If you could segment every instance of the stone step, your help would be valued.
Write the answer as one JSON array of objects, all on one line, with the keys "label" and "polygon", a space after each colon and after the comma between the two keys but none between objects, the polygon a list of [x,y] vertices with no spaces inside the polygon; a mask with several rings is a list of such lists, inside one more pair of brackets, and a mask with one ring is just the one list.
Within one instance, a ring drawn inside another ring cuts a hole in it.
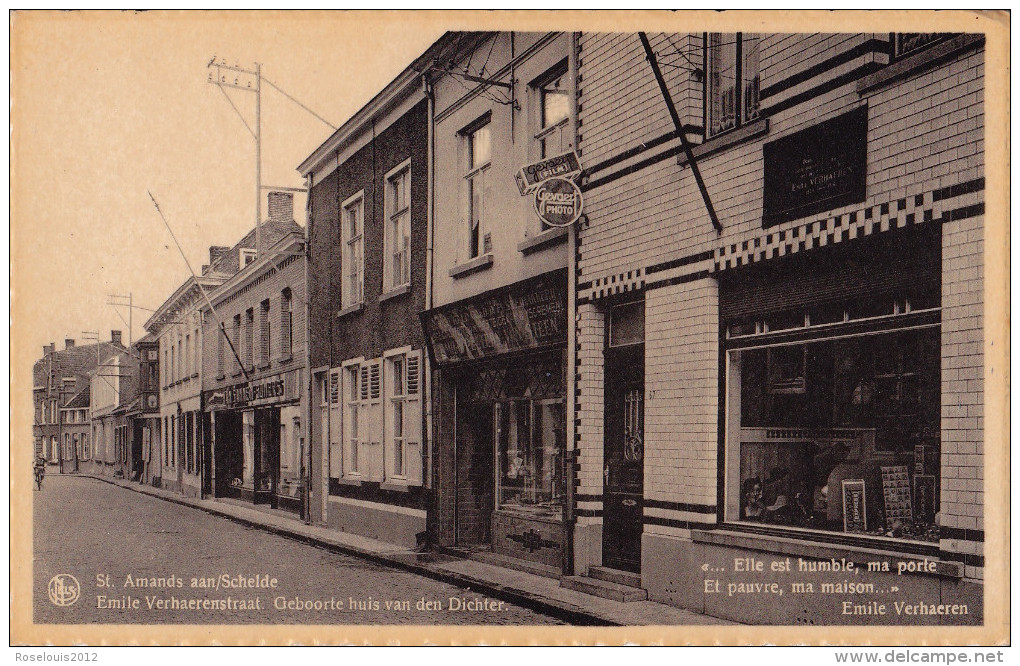
[{"label": "stone step", "polygon": [[647,600],[647,591],[629,586],[584,576],[562,577],[560,584],[564,588],[620,602],[630,602]]},{"label": "stone step", "polygon": [[591,566],[589,570],[588,576],[600,580],[614,583],[640,589],[641,587],[641,576],[637,573],[600,566]]}]

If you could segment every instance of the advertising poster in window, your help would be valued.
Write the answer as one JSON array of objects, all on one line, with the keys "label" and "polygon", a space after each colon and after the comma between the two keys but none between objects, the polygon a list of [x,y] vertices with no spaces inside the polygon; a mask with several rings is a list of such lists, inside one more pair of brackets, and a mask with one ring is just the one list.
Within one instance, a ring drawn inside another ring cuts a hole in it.
[{"label": "advertising poster in window", "polygon": [[[825,646],[839,661],[999,663],[1010,648],[1008,274],[1008,13],[992,11],[521,11],[12,11],[10,17],[11,436],[10,661],[109,661],[105,646],[420,645],[691,645],[720,652],[738,646]],[[819,660],[792,647],[790,662]]]}]

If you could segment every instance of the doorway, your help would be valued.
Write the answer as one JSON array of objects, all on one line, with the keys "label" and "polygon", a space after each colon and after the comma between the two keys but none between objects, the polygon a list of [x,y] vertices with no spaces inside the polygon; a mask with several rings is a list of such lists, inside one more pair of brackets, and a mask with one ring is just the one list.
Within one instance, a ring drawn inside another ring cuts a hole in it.
[{"label": "doorway", "polygon": [[243,474],[242,425],[242,417],[240,412],[230,411],[217,411],[215,415],[215,453],[213,457],[215,464],[215,476],[213,482],[215,497],[239,497]]},{"label": "doorway", "polygon": [[[627,326],[632,329],[625,338],[610,331],[610,345],[605,354],[604,479],[603,546],[603,564],[610,568],[639,573],[641,566],[641,545],[643,510],[644,450],[644,375],[643,302],[640,302],[640,338],[634,321],[638,316],[638,312],[628,312]],[[626,343],[613,347],[613,342]]]},{"label": "doorway", "polygon": [[276,509],[280,469],[280,412],[278,408],[255,410],[255,436],[254,459],[255,481],[255,503],[267,503]]},{"label": "doorway", "polygon": [[458,545],[482,545],[491,543],[491,519],[494,506],[494,486],[493,405],[489,401],[457,404],[456,457],[456,541]]}]

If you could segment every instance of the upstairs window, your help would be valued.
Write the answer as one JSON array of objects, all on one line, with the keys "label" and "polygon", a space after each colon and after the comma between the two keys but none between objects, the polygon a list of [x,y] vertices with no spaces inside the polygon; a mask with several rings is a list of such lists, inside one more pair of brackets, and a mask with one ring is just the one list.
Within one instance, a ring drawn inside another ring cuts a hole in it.
[{"label": "upstairs window", "polygon": [[488,114],[472,126],[462,132],[467,144],[467,170],[465,174],[467,202],[467,254],[470,260],[490,251],[486,230],[486,200],[490,191],[486,179],[486,173],[491,163],[491,136]]},{"label": "upstairs window", "polygon": [[260,366],[268,366],[270,362],[271,334],[270,311],[270,303],[269,299],[265,299],[260,304],[259,327],[260,334],[259,355],[259,362]]},{"label": "upstairs window", "polygon": [[290,356],[293,350],[293,334],[292,330],[293,320],[293,300],[291,288],[284,288],[281,293],[281,309],[280,351],[282,356]]},{"label": "upstairs window", "polygon": [[343,203],[342,209],[342,276],[342,308],[350,307],[363,302],[363,287],[364,265],[363,242],[364,212],[364,193],[361,192]]},{"label": "upstairs window", "polygon": [[[231,334],[231,338],[233,350],[233,354],[235,357],[235,363],[239,364],[242,351],[240,347],[241,315],[238,314],[233,317],[233,324]],[[240,373],[240,365],[238,365],[235,372]]]},{"label": "upstairs window", "polygon": [[538,144],[539,157],[543,159],[569,151],[572,147],[572,134],[569,121],[570,115],[570,100],[566,61],[563,61],[532,84],[535,92],[535,98],[538,107],[537,128],[535,138]]},{"label": "upstairs window", "polygon": [[386,224],[384,239],[384,290],[387,291],[410,284],[410,161],[408,160],[387,175],[385,196]]},{"label": "upstairs window", "polygon": [[760,35],[755,33],[707,33],[705,46],[706,74],[706,134],[710,137],[735,128],[760,117],[760,76],[759,55]]},{"label": "upstairs window", "polygon": [[244,336],[244,352],[242,357],[245,363],[246,369],[251,369],[254,365],[254,312],[253,308],[248,308],[245,313]]}]

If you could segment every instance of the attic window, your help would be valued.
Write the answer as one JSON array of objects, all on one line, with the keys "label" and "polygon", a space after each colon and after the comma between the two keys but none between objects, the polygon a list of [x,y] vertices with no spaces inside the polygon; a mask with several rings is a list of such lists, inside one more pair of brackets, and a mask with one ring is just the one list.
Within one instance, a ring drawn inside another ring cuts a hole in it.
[{"label": "attic window", "polygon": [[251,249],[240,249],[240,255],[242,267],[244,267],[248,265],[255,260],[257,255],[255,250]]}]

